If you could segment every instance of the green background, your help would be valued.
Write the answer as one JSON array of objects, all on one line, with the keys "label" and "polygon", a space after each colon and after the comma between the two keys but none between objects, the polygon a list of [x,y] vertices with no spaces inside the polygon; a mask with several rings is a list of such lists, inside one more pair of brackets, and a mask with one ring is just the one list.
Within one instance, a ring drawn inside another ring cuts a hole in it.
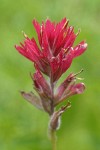
[{"label": "green background", "polygon": [[100,89],[100,0],[39,0],[16,0],[18,1],[10,0],[0,0],[0,150],[51,150],[51,144],[47,136],[47,132],[48,122],[49,118],[47,114],[38,110],[28,103],[29,102],[24,101],[19,92],[20,90],[31,91],[32,89],[32,82],[29,73],[34,71],[32,63],[23,57],[15,50],[14,45],[23,40],[22,29],[30,37],[34,36],[36,38],[36,34],[32,25],[32,21],[35,17],[40,23],[48,17],[53,21],[59,21],[63,18],[66,17],[70,20],[69,24],[75,26],[75,33],[81,27],[81,32],[76,41],[76,43],[84,39],[88,42],[88,49],[82,56],[75,59],[71,67],[62,78],[62,80],[71,72],[77,72],[83,68],[84,72],[78,76],[86,78],[82,81],[86,84],[86,91],[81,95],[77,95],[70,98],[72,105],[71,109],[70,109],[63,114],[62,119],[61,127],[57,134],[58,138],[57,145],[57,150],[100,150],[100,95],[99,97]]}]

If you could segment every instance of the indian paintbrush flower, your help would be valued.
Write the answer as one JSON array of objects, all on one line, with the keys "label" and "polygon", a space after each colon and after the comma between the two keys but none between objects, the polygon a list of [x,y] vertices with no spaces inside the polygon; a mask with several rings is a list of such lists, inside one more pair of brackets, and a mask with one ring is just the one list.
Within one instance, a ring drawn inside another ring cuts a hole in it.
[{"label": "indian paintbrush flower", "polygon": [[[65,18],[58,23],[52,22],[48,19],[47,18],[46,22],[42,22],[41,26],[34,18],[33,23],[34,27],[37,33],[38,39],[39,42],[37,44],[34,38],[29,38],[25,33],[24,36],[25,38],[24,43],[20,43],[20,46],[16,45],[15,47],[19,53],[20,53],[27,58],[33,62],[35,67],[36,71],[31,77],[33,81],[34,88],[38,94],[38,96],[36,96],[33,92],[27,93],[23,91],[21,92],[22,96],[32,104],[38,108],[48,113],[50,117],[50,121],[49,126],[51,130],[57,130],[59,127],[60,117],[65,110],[71,106],[70,102],[66,100],[71,96],[76,94],[80,94],[84,92],[85,87],[84,83],[76,83],[76,81],[78,73],[77,74],[71,73],[55,90],[56,84],[57,82],[64,72],[66,72],[71,65],[73,60],[77,57],[81,55],[86,49],[87,48],[87,44],[85,41],[81,41],[78,45],[74,46],[74,42],[80,32],[76,33],[74,31],[74,27],[68,25],[69,21]],[[67,101],[67,105],[63,106],[58,110],[55,109],[58,104],[64,102],[62,101]],[[44,75],[48,76],[47,77],[46,79]]]},{"label": "indian paintbrush flower", "polygon": [[79,32],[75,34],[74,31],[74,27],[70,26],[68,26],[68,22],[69,22],[65,17],[62,21],[57,24],[55,22],[51,22],[48,18],[45,23],[43,21],[41,27],[40,24],[35,20],[33,20],[33,24],[36,30],[38,37],[39,43],[39,47],[34,38],[30,39],[26,34],[24,44],[20,43],[22,45],[18,46],[15,46],[18,51],[24,56],[36,64],[34,65],[37,66],[41,72],[42,72],[47,75],[47,76],[52,77],[53,82],[58,80],[63,73],[69,68],[74,58],[80,55],[85,51],[87,47],[87,43],[84,41],[80,42],[78,45],[74,46],[73,45],[76,38]]}]

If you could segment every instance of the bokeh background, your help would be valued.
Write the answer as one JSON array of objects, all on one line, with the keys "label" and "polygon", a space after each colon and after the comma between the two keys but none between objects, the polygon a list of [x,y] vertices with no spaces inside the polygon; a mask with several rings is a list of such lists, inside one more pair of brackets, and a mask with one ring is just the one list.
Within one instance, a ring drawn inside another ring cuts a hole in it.
[{"label": "bokeh background", "polygon": [[78,76],[86,78],[84,80],[86,86],[86,90],[83,95],[73,96],[70,100],[72,103],[72,108],[66,111],[62,117],[61,129],[57,133],[58,138],[57,145],[57,150],[100,150],[100,84],[100,0],[39,0],[16,0],[18,1],[10,0],[0,0],[0,150],[51,150],[51,144],[47,136],[47,132],[48,122],[49,118],[47,114],[38,110],[28,103],[21,97],[19,92],[20,90],[31,91],[32,89],[32,82],[29,73],[34,71],[32,63],[23,57],[15,50],[14,45],[18,43],[23,40],[22,29],[30,37],[35,36],[36,40],[37,39],[35,31],[32,25],[32,20],[35,18],[40,22],[48,17],[53,21],[60,21],[63,17],[67,17],[71,22],[68,24],[75,26],[76,33],[80,27],[81,32],[76,41],[76,43],[84,39],[88,42],[88,50],[79,58],[75,59],[70,69],[65,74],[62,78],[62,80],[67,76],[69,72],[77,72],[83,68],[84,72]]}]

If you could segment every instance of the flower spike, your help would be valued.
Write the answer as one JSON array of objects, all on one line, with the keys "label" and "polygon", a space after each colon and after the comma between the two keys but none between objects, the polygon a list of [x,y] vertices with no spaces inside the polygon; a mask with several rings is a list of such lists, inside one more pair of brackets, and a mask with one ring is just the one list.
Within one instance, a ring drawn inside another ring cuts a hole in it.
[{"label": "flower spike", "polygon": [[[56,23],[57,22],[53,22],[49,19],[48,19],[40,25],[38,21],[35,18],[32,22],[37,34],[38,38],[38,44],[36,41],[33,37],[29,38],[23,31],[23,34],[25,38],[24,42],[21,42],[20,45],[15,45],[16,50],[22,55],[28,59],[34,64],[36,72],[31,76],[33,83],[33,87],[36,92],[36,96],[33,92],[26,93],[28,92],[21,91],[21,95],[29,102],[36,107],[46,112],[50,117],[49,128],[51,131],[51,137],[54,137],[53,133],[60,127],[60,122],[61,116],[67,109],[71,107],[71,103],[69,101],[69,97],[70,97],[77,94],[81,94],[84,92],[85,88],[85,84],[80,82],[80,83],[75,82],[80,78],[76,77],[84,70],[82,68],[78,73],[74,74],[75,73],[70,73],[66,78],[60,85],[56,87],[56,84],[61,77],[70,67],[72,63],[75,58],[81,55],[85,52],[87,48],[87,44],[84,40],[75,46],[74,47],[74,43],[80,32],[80,30],[79,29],[77,33],[74,32],[74,28],[73,26],[69,26],[69,20],[65,18],[63,18],[60,22]],[[61,105],[63,101],[66,101],[66,105]],[[60,103],[60,107],[58,110],[56,106],[59,105]]]}]

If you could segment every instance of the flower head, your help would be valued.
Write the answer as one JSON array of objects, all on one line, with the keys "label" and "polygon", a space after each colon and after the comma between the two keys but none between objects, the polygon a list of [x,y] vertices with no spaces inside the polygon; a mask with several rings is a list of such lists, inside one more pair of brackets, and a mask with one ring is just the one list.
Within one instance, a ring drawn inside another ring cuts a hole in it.
[{"label": "flower head", "polygon": [[[35,95],[33,92],[27,93],[23,91],[21,93],[22,96],[33,105],[38,108],[45,111],[46,112],[50,115],[50,122],[49,124],[51,129],[54,130],[58,129],[60,124],[60,118],[63,113],[71,106],[71,103],[67,101],[67,105],[61,107],[60,109],[55,111],[55,107],[60,103],[64,101],[70,97],[70,96],[83,93],[85,89],[85,87],[84,83],[76,83],[76,77],[82,70],[76,74],[72,73],[57,87],[55,87],[56,84],[58,80],[61,76],[70,66],[74,58],[78,57],[79,56],[85,51],[87,47],[87,43],[85,41],[81,41],[78,45],[74,46],[74,42],[78,34],[78,33],[74,34],[74,27],[70,26],[68,26],[68,22],[70,22],[65,18],[58,23],[52,22],[48,19],[40,25],[36,20],[33,20],[33,24],[36,30],[38,37],[39,44],[38,42],[37,44],[34,38],[30,39],[27,35],[24,34],[25,38],[24,43],[20,43],[20,46],[16,45],[15,47],[18,51],[20,53],[34,63],[36,71],[33,75],[31,75],[33,82],[34,88],[36,91],[38,95]],[[44,74],[48,76],[48,79],[45,78]]]},{"label": "flower head", "polygon": [[35,20],[33,20],[33,24],[36,30],[38,37],[39,44],[37,44],[34,38],[31,39],[25,35],[25,39],[24,44],[20,43],[22,45],[18,46],[15,46],[18,51],[24,56],[33,62],[34,62],[35,66],[37,66],[42,72],[50,77],[51,75],[53,81],[57,81],[60,77],[70,66],[74,58],[80,55],[85,51],[87,47],[87,43],[85,43],[85,41],[80,42],[79,44],[75,46],[73,45],[78,33],[75,34],[74,31],[74,27],[70,26],[68,26],[69,21],[65,18],[58,23],[52,22],[48,19],[47,18],[46,22],[42,22],[42,25],[41,25]]}]

